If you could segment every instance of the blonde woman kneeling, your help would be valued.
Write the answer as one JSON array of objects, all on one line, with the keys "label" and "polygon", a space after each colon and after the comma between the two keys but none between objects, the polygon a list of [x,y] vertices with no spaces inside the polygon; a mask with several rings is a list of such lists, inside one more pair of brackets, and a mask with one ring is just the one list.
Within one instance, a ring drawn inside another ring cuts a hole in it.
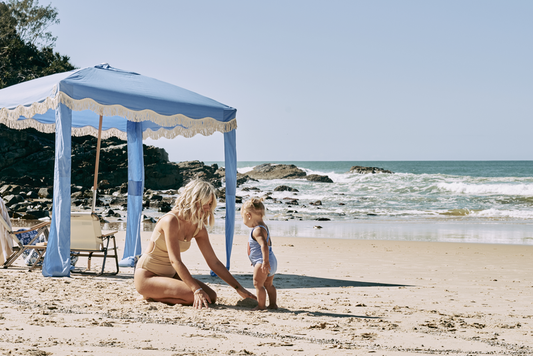
[{"label": "blonde woman kneeling", "polygon": [[208,303],[215,303],[217,295],[212,289],[205,284],[193,278],[181,259],[181,254],[189,249],[193,237],[210,269],[216,273],[219,277],[235,289],[242,298],[250,298],[257,299],[254,295],[242,287],[216,256],[210,243],[206,226],[212,227],[214,223],[214,210],[216,206],[215,190],[211,184],[199,180],[195,180],[186,185],[183,192],[179,196],[174,207],[171,212],[161,217],[155,227],[146,250],[138,262],[134,277],[135,288],[144,298],[165,303],[191,305],[199,309],[204,307],[209,308]]}]

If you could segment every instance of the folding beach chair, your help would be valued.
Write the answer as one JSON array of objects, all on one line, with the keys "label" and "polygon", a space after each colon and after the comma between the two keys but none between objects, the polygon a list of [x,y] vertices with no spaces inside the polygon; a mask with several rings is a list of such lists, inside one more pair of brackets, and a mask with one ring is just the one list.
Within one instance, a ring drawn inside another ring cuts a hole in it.
[{"label": "folding beach chair", "polygon": [[[30,228],[18,231],[13,231],[8,213],[2,198],[0,198],[0,244],[1,248],[0,255],[0,260],[3,268],[7,268],[13,264],[24,252],[29,252],[32,250],[37,253],[37,257],[31,266],[30,270],[34,269],[43,258],[46,248],[45,244],[34,244],[39,240],[47,241],[48,238],[50,222],[42,222],[33,226]],[[20,237],[24,234],[28,234],[32,236],[29,241],[23,241]]]},{"label": "folding beach chair", "polygon": [[[70,247],[71,259],[77,259],[80,257],[88,257],[87,266],[87,270],[73,269],[70,271],[75,273],[104,275],[105,265],[108,257],[115,259],[116,271],[108,274],[115,275],[119,272],[119,267],[118,252],[115,237],[117,230],[103,235],[101,231],[100,221],[97,214],[89,212],[71,212],[71,240]],[[103,258],[102,268],[99,273],[90,271],[91,267],[91,261],[93,257],[99,257]],[[36,262],[41,262],[44,258],[44,252]],[[112,240],[113,246],[109,246]]]},{"label": "folding beach chair", "polygon": [[[103,274],[105,269],[105,264],[108,257],[115,259],[116,268],[116,272],[110,274],[117,274],[119,270],[118,252],[115,237],[116,231],[102,235],[100,221],[97,215],[89,212],[71,212],[71,244],[70,249],[72,258],[88,257],[87,271],[79,271],[73,270],[73,272],[86,273],[90,273],[91,263],[92,257],[102,257],[103,260],[101,272],[96,274]],[[31,259],[32,263],[30,269],[31,270],[41,265],[46,251],[46,244],[48,240],[50,222],[42,222],[28,229],[17,231],[12,231],[11,222],[3,200],[0,196],[0,262],[4,268],[11,266],[24,252],[35,251],[37,255]],[[32,237],[27,241],[23,241],[20,237],[24,234],[28,234]],[[110,243],[112,239],[113,245],[110,249]],[[37,244],[36,241],[44,241]]]},{"label": "folding beach chair", "polygon": [[[115,236],[117,231],[110,232],[102,235],[100,221],[98,217],[95,213],[87,212],[71,212],[71,247],[70,245],[71,254],[80,253],[75,256],[82,257],[88,257],[87,270],[83,271],[73,270],[73,272],[84,273],[90,273],[91,263],[92,257],[101,257],[103,260],[101,272],[96,274],[103,274],[107,258],[115,259],[116,271],[110,274],[116,275],[119,271],[119,264],[118,253]],[[113,246],[109,247],[112,240]]]}]

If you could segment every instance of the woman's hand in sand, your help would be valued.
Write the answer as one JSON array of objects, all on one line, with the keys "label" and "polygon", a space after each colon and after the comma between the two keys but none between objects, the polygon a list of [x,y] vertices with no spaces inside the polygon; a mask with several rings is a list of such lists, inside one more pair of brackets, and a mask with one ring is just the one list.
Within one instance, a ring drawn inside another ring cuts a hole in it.
[{"label": "woman's hand in sand", "polygon": [[244,299],[249,298],[256,300],[257,300],[257,297],[253,294],[247,290],[241,287],[237,289],[237,293]]},{"label": "woman's hand in sand", "polygon": [[212,303],[211,302],[209,295],[202,289],[200,288],[194,292],[194,298],[193,307],[196,309],[209,308],[209,307],[208,303]]}]

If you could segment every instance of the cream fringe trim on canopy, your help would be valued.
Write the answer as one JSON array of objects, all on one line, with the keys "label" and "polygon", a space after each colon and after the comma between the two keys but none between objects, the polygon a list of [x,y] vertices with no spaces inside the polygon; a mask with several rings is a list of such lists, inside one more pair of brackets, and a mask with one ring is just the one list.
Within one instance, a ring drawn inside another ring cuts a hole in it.
[{"label": "cream fringe trim on canopy", "polygon": [[[216,132],[229,132],[237,128],[236,118],[226,122],[220,122],[210,117],[199,119],[193,119],[181,114],[169,116],[161,115],[151,110],[133,111],[121,105],[102,105],[90,98],[76,100],[71,98],[63,92],[59,92],[54,98],[48,97],[42,102],[34,103],[30,106],[19,106],[11,111],[4,107],[0,111],[0,122],[13,129],[23,129],[32,128],[45,133],[55,133],[55,124],[43,124],[31,118],[37,114],[43,114],[52,109],[56,109],[60,102],[74,111],[90,110],[99,115],[106,116],[120,116],[134,122],[151,121],[163,126],[171,126],[180,125],[171,130],[161,129],[156,131],[148,130],[143,133],[143,139],[149,138],[156,139],[163,137],[168,138],[173,138],[177,136],[192,137],[198,134],[209,136]],[[98,129],[89,126],[81,128],[72,128],[72,136],[78,136],[90,135],[98,137]],[[125,140],[127,139],[127,133],[114,128],[102,132],[102,138],[105,139],[113,136]],[[21,116],[25,116],[26,120],[17,120]]]}]

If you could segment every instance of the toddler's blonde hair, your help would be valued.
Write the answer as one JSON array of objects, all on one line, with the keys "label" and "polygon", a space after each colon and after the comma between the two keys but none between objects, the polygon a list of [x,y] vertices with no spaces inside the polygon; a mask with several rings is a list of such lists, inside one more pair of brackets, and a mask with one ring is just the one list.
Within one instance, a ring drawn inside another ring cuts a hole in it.
[{"label": "toddler's blonde hair", "polygon": [[266,210],[264,204],[262,203],[263,199],[264,198],[251,198],[251,199],[243,203],[241,210],[244,212],[245,211],[250,211],[259,214],[263,217],[265,216]]},{"label": "toddler's blonde hair", "polygon": [[[200,230],[204,227],[208,227],[210,230],[214,225],[214,213],[217,203],[215,191],[214,187],[208,182],[201,180],[193,180],[184,187],[177,198],[174,207],[184,219],[189,221],[194,224],[198,224],[198,229]],[[211,197],[212,199],[210,204],[211,208],[207,215],[203,210],[203,205],[208,204]]]}]

